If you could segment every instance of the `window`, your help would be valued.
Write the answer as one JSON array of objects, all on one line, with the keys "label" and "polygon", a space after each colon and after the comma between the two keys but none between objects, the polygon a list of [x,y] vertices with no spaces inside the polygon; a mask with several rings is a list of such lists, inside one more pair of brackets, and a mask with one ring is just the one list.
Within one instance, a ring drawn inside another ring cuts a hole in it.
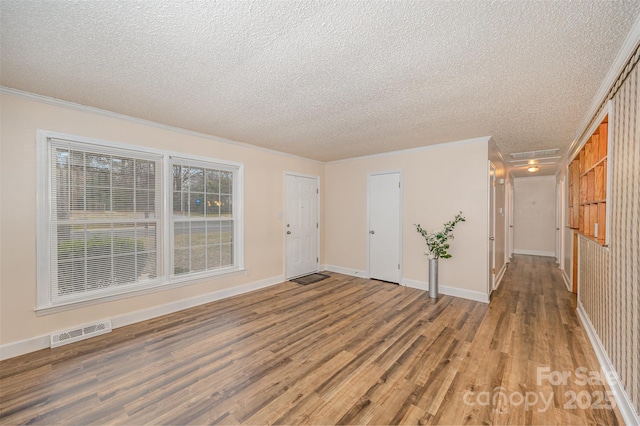
[{"label": "window", "polygon": [[233,203],[233,171],[182,159],[171,159],[173,189],[172,194],[173,254],[173,274],[178,275],[234,267],[234,225],[235,221]]},{"label": "window", "polygon": [[242,268],[240,181],[241,165],[211,160],[194,159],[170,153],[91,140],[41,131],[38,140],[38,309],[54,308],[153,288],[180,285],[201,278],[236,271]]}]

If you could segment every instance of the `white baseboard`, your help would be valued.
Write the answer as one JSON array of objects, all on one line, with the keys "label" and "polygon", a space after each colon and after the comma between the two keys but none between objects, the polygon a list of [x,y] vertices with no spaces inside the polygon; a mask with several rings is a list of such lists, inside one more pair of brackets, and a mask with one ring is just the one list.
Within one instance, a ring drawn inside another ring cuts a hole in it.
[{"label": "white baseboard", "polygon": [[368,278],[368,275],[366,271],[357,270],[333,265],[328,265],[324,265],[323,270],[342,274],[352,276],[363,278]]},{"label": "white baseboard", "polygon": [[428,291],[428,282],[421,281],[408,279],[404,278],[402,284],[404,286],[421,290],[426,291]]},{"label": "white baseboard", "polygon": [[[489,303],[489,296],[485,293],[453,287],[440,285],[439,288],[439,293],[447,295],[485,303]],[[408,287],[419,289],[424,291],[428,291],[428,283],[423,281],[414,280],[403,278],[402,284]]]},{"label": "white baseboard", "polygon": [[47,334],[19,341],[8,343],[0,346],[0,361],[28,353],[34,352],[43,349],[50,348],[50,334]]},{"label": "white baseboard", "polygon": [[566,273],[566,271],[564,270],[562,270],[562,277],[566,287],[569,292],[573,291],[572,290],[571,280],[570,279]]},{"label": "white baseboard", "polygon": [[[285,281],[284,276],[280,275],[262,280],[226,289],[219,290],[201,295],[168,303],[150,308],[119,315],[111,318],[112,326],[113,329],[143,321],[215,301],[238,295],[260,289],[281,283]],[[0,360],[3,360],[50,347],[50,334],[47,334],[15,342],[8,343],[0,346]]]},{"label": "white baseboard", "polygon": [[549,251],[527,250],[523,249],[514,249],[514,254],[530,255],[539,256],[551,257],[555,258],[556,255],[555,252]]},{"label": "white baseboard", "polygon": [[623,417],[624,422],[628,425],[640,425],[640,416],[635,410],[631,401],[620,382],[618,373],[611,362],[598,335],[581,303],[578,300],[578,306],[577,308],[578,316],[589,338],[605,376],[609,378],[608,382],[615,399],[617,406]]},{"label": "white baseboard", "polygon": [[[485,303],[489,303],[489,296],[483,293],[479,292],[441,285],[439,288],[439,292],[443,294],[467,299]],[[324,265],[324,270],[328,271],[356,277],[368,278],[366,271],[356,270],[333,265]],[[400,284],[409,287],[419,289],[424,291],[428,291],[428,283],[420,281],[403,278]]]},{"label": "white baseboard", "polygon": [[121,327],[161,316],[204,304],[234,296],[260,289],[284,282],[285,280],[284,276],[280,275],[255,282],[220,290],[189,298],[176,301],[150,308],[121,315],[111,318],[113,328]]}]

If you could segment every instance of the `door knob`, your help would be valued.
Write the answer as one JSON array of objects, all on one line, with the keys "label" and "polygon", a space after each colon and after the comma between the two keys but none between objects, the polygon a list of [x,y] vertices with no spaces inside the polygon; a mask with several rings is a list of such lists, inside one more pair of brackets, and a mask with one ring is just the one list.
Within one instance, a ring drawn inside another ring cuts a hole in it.
[{"label": "door knob", "polygon": [[493,241],[496,239],[493,237],[488,238],[491,240],[489,241]]},{"label": "door knob", "polygon": [[291,231],[287,231],[286,234],[291,234]]},{"label": "door knob", "polygon": [[375,234],[375,231],[373,230],[368,231],[371,233],[369,234]]}]

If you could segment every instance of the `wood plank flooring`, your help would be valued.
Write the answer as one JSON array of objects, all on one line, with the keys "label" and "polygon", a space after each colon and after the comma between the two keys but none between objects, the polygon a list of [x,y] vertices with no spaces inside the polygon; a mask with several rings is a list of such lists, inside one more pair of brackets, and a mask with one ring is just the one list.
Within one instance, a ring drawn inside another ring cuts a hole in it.
[{"label": "wood plank flooring", "polygon": [[427,293],[391,284],[335,274],[316,284],[304,286],[289,282],[122,328],[96,338],[7,360],[0,363],[0,423],[7,424],[534,424],[619,424],[619,412],[605,406],[612,403],[607,397],[608,386],[592,378],[586,385],[581,378],[599,370],[596,358],[575,313],[575,296],[567,292],[553,258],[515,256],[490,305],[444,296],[434,302]]}]

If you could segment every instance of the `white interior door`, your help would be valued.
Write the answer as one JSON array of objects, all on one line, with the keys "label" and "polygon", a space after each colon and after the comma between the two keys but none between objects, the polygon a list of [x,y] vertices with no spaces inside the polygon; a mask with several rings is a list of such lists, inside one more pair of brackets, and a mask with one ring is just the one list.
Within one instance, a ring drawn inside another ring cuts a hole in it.
[{"label": "white interior door", "polygon": [[369,276],[372,278],[396,283],[400,283],[401,220],[400,172],[391,172],[393,173],[375,174],[369,175],[368,195],[369,211]]},{"label": "white interior door", "polygon": [[496,195],[495,197],[496,183],[496,168],[490,161],[489,166],[490,164],[489,201],[489,292],[493,291],[495,287],[496,275],[495,264],[495,203]]},{"label": "white interior door", "polygon": [[285,179],[285,274],[288,279],[312,273],[318,271],[318,235],[319,231],[318,216],[318,178],[286,174]]}]

